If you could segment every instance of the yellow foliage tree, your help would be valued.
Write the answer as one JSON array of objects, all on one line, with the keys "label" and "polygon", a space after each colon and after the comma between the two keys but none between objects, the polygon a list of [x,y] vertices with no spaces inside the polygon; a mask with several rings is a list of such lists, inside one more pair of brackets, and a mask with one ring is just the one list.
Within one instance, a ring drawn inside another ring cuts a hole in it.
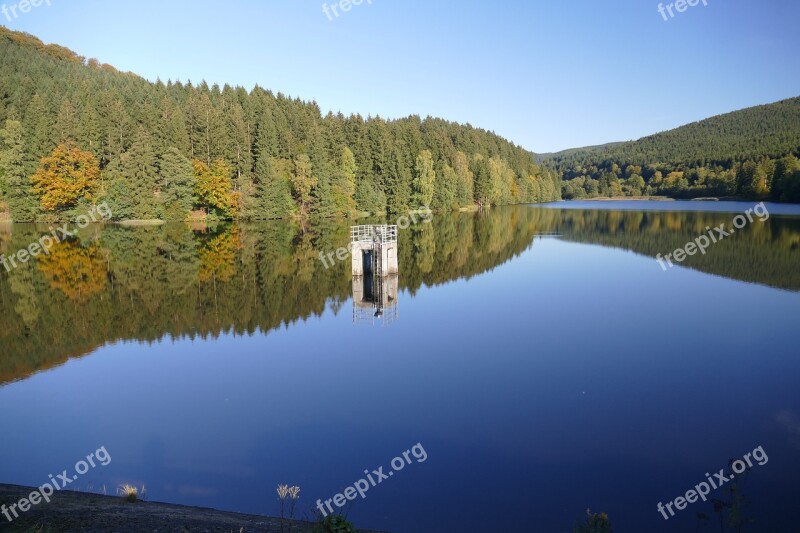
[{"label": "yellow foliage tree", "polygon": [[209,207],[217,210],[224,216],[233,216],[238,208],[239,200],[239,194],[233,192],[232,167],[222,159],[218,159],[209,166],[204,162],[196,160],[193,163],[195,178],[195,193],[200,204],[205,207]]},{"label": "yellow foliage tree", "polygon": [[74,207],[80,199],[92,200],[96,193],[100,175],[99,164],[95,156],[90,152],[83,151],[74,146],[61,144],[54,149],[50,156],[42,158],[40,167],[30,178],[33,185],[33,191],[40,196],[40,203],[45,210],[52,211],[59,209]]}]

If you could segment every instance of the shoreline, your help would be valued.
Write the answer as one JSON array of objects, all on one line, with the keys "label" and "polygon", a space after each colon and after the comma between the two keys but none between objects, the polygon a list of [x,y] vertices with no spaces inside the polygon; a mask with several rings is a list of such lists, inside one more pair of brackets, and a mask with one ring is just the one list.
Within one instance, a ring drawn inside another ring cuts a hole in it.
[{"label": "shoreline", "polygon": [[[276,517],[231,512],[199,507],[147,501],[127,502],[121,497],[64,490],[54,493],[48,503],[42,502],[9,523],[4,515],[0,514],[0,528],[4,531],[35,531],[44,533],[73,531],[96,532],[113,531],[117,532],[164,531],[184,532],[193,530],[211,532],[251,532],[280,533],[291,527],[291,531],[298,533],[312,533],[317,523],[300,520],[282,520]],[[0,484],[0,505],[10,506],[38,489],[18,485]],[[373,531],[357,529],[364,533],[380,533]],[[269,504],[269,499],[265,497],[265,504]]]}]

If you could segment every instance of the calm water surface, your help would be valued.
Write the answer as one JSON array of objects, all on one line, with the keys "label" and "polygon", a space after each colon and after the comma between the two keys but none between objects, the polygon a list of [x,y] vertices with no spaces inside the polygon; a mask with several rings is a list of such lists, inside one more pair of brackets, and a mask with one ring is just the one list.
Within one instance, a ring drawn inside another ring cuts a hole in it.
[{"label": "calm water surface", "polygon": [[[0,275],[0,482],[39,485],[103,445],[112,457],[111,465],[91,470],[74,484],[81,491],[126,483],[146,484],[149,499],[253,513],[278,514],[274,486],[284,482],[302,487],[298,514],[311,516],[317,499],[328,499],[373,470],[420,442],[428,457],[405,467],[355,501],[347,515],[357,526],[401,532],[468,531],[569,531],[587,508],[610,515],[615,532],[695,531],[696,513],[707,513],[713,522],[699,531],[720,530],[712,504],[696,502],[667,521],[655,510],[759,445],[769,461],[751,470],[741,488],[749,503],[742,512],[757,524],[743,531],[797,531],[796,503],[800,488],[800,352],[797,341],[800,300],[800,208],[768,205],[771,214],[665,273],[656,260],[753,204],[650,202],[635,206],[588,202],[443,215],[400,232],[399,298],[379,317],[354,304],[349,259],[326,268],[317,256],[348,244],[346,222],[300,228],[286,223],[216,227],[88,228],[76,240],[58,245],[50,256]],[[8,255],[36,240],[47,228],[16,225],[0,227],[0,251]],[[710,496],[728,501],[725,487]]]}]

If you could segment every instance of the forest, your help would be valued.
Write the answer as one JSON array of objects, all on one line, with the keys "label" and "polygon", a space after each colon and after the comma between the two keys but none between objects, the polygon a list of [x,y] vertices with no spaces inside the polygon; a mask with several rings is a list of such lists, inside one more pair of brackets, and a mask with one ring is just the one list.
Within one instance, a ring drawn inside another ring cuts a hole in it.
[{"label": "forest", "polygon": [[562,194],[565,199],[604,197],[666,196],[674,198],[691,198],[708,197],[770,200],[780,202],[800,202],[800,97],[767,105],[754,107],[715,117],[634,141],[566,151],[539,157],[546,166],[558,172],[562,179]]},{"label": "forest", "polygon": [[535,155],[487,131],[436,118],[413,116],[395,120],[329,113],[323,115],[319,105],[257,87],[251,89],[178,81],[152,82],[56,45],[45,45],[36,36],[0,29],[0,217],[20,222],[72,219],[102,200],[108,204],[116,220],[251,220],[320,217],[346,217],[367,213],[400,213],[426,205],[436,211],[556,200],[560,198],[560,180],[555,171],[537,166]]}]

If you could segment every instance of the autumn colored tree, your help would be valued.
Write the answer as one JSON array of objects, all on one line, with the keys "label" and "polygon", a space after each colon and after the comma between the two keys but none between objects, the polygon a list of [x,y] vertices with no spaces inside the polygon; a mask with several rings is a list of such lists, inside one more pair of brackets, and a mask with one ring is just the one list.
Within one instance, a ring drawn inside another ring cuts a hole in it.
[{"label": "autumn colored tree", "polygon": [[354,198],[356,187],[356,182],[357,166],[353,153],[347,146],[342,149],[339,167],[335,173],[330,193],[333,210],[333,214],[343,216],[347,216],[355,212],[356,206]]},{"label": "autumn colored tree", "polygon": [[232,172],[231,166],[223,160],[219,159],[208,165],[204,161],[195,160],[193,165],[195,180],[195,194],[199,205],[205,208],[210,208],[215,210],[224,217],[234,216],[237,202],[233,189]]},{"label": "autumn colored tree", "polygon": [[465,207],[473,204],[474,190],[474,176],[469,167],[469,157],[463,152],[459,151],[454,155],[453,168],[458,178],[457,193],[457,202],[460,207]]},{"label": "autumn colored tree", "polygon": [[418,206],[414,207],[430,206],[434,195],[434,187],[436,180],[436,175],[433,158],[432,154],[430,150],[422,150],[416,158],[414,169],[413,185],[414,199]]},{"label": "autumn colored tree", "polygon": [[95,196],[100,175],[98,162],[93,153],[84,151],[73,145],[60,144],[54,149],[51,155],[42,159],[40,167],[30,179],[33,185],[33,192],[39,196],[41,205],[46,211],[52,211],[74,207],[80,199],[92,200]]}]

